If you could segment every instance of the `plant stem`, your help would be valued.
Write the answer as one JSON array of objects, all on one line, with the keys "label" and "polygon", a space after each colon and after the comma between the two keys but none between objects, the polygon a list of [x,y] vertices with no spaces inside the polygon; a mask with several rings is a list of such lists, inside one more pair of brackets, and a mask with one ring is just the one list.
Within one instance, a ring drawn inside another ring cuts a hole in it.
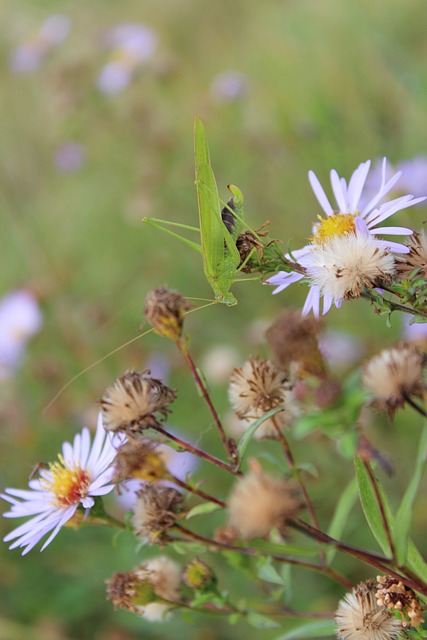
[{"label": "plant stem", "polygon": [[[289,466],[294,472],[295,470],[296,479],[303,495],[309,514],[312,524],[318,529],[320,528],[318,520],[314,510],[314,508],[304,483],[301,478],[300,471],[296,466],[294,458],[288,442],[278,424],[275,416],[273,416],[272,421],[276,431],[279,440],[282,445],[283,450]],[[322,562],[326,567],[327,562],[326,555],[323,549],[320,546],[320,554]]]},{"label": "plant stem", "polygon": [[[289,557],[276,554],[269,554],[258,549],[247,547],[239,547],[229,543],[217,541],[206,537],[189,530],[177,523],[173,527],[185,536],[190,539],[206,545],[211,548],[220,548],[225,550],[232,551],[248,556],[254,556],[261,555],[269,557],[277,561],[321,573],[342,585],[347,589],[352,589],[354,585],[347,578],[336,571],[325,566],[298,560]],[[185,538],[176,538],[181,542],[186,542]],[[174,540],[174,538],[169,537],[170,541]]]},{"label": "plant stem", "polygon": [[222,508],[226,508],[226,503],[212,496],[197,488],[192,486],[176,477],[170,473],[171,479],[172,477],[173,482],[182,488],[206,500],[216,504]]},{"label": "plant stem", "polygon": [[178,444],[182,448],[216,466],[225,470],[234,475],[243,475],[238,471],[233,466],[221,460],[185,441],[170,433],[158,424],[153,429],[162,435]]},{"label": "plant stem", "polygon": [[427,418],[427,414],[426,410],[422,407],[421,407],[406,393],[402,394],[406,401],[413,409],[419,413],[425,418]]},{"label": "plant stem", "polygon": [[310,525],[298,519],[287,522],[289,525],[306,534],[313,538],[321,541],[327,544],[332,544],[339,550],[385,573],[399,581],[401,581],[409,587],[417,591],[423,595],[427,596],[427,585],[418,578],[415,580],[406,577],[395,571],[390,564],[392,564],[392,560],[345,544],[332,538],[323,532],[316,529]]},{"label": "plant stem", "polygon": [[213,404],[206,386],[200,376],[196,366],[188,349],[182,340],[180,340],[176,343],[190,370],[194,379],[206,403],[213,418],[223,444],[228,458],[236,466],[238,462],[236,452],[236,447],[232,439],[228,439],[225,433],[220,419]]}]

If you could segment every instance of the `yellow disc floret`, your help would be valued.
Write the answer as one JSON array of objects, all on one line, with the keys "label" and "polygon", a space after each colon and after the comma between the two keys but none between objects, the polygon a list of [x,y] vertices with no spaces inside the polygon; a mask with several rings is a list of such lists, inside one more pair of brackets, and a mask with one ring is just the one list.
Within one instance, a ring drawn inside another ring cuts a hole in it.
[{"label": "yellow disc floret", "polygon": [[352,214],[337,213],[325,218],[318,216],[319,221],[316,225],[316,230],[314,235],[311,239],[314,245],[315,244],[321,245],[333,237],[346,235],[350,233],[355,233],[356,229],[354,220],[355,216]]},{"label": "yellow disc floret", "polygon": [[66,465],[63,456],[59,455],[59,462],[51,463],[48,469],[52,475],[51,479],[42,481],[45,489],[49,490],[55,497],[55,502],[58,506],[67,507],[79,503],[87,494],[87,490],[90,484],[91,480],[87,471],[77,466],[73,468]]}]

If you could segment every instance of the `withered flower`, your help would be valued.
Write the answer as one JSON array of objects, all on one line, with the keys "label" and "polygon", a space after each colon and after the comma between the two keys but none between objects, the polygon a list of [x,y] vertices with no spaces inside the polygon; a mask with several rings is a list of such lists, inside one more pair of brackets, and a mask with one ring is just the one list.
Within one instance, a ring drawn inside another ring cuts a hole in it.
[{"label": "withered flower", "polygon": [[118,432],[122,431],[130,434],[139,432],[147,428],[154,428],[159,425],[160,421],[166,418],[170,410],[169,405],[176,399],[176,391],[167,387],[160,380],[150,377],[150,371],[146,370],[141,372],[129,370],[122,376],[118,378],[114,384],[106,389],[100,401],[104,427],[106,431]]},{"label": "withered flower", "polygon": [[387,576],[377,576],[377,590],[375,594],[378,605],[383,606],[392,611],[395,610],[399,611],[402,617],[402,627],[418,627],[423,621],[423,609],[414,591],[401,582]]},{"label": "withered flower", "polygon": [[185,312],[190,308],[189,304],[179,292],[167,289],[166,287],[158,287],[147,294],[145,301],[145,316],[147,320],[152,326],[155,332],[160,335],[176,341],[180,339],[182,333],[183,321]]},{"label": "withered flower", "polygon": [[397,254],[396,259],[396,263],[397,271],[400,277],[406,278],[412,270],[418,269],[418,275],[427,278],[427,233],[423,230],[418,233],[414,233],[406,239],[405,244],[409,249],[409,253]]},{"label": "withered flower", "polygon": [[131,479],[138,479],[150,482],[161,480],[169,476],[163,457],[158,452],[158,444],[148,439],[140,440],[131,439],[123,444],[118,451],[114,461],[114,472],[113,481],[118,483]]}]

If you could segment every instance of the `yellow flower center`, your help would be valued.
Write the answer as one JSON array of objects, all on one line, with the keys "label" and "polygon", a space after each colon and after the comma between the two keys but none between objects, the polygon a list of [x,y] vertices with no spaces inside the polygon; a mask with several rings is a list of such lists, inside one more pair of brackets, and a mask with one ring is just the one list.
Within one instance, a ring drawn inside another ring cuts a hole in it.
[{"label": "yellow flower center", "polygon": [[66,465],[63,457],[59,455],[59,462],[51,463],[49,469],[52,475],[52,480],[42,480],[43,488],[53,493],[55,497],[55,501],[58,506],[65,507],[79,503],[87,494],[87,490],[90,484],[91,480],[87,471],[78,467],[70,467]]},{"label": "yellow flower center", "polygon": [[313,243],[321,245],[331,238],[337,236],[347,235],[356,231],[354,219],[356,217],[352,214],[337,213],[325,218],[318,217],[319,222],[314,235],[311,239]]}]

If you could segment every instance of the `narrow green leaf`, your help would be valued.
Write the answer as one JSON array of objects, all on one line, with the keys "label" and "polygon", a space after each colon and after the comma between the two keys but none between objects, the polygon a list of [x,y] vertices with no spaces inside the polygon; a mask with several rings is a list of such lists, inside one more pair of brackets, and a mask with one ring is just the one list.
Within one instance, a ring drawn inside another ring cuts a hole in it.
[{"label": "narrow green leaf", "polygon": [[[338,502],[328,531],[327,532],[329,536],[336,539],[340,539],[341,537],[357,496],[358,491],[358,487],[356,478],[353,478],[344,490]],[[331,563],[337,551],[336,548],[331,545],[327,552],[328,565]]]},{"label": "narrow green leaf", "polygon": [[279,628],[281,625],[276,621],[266,616],[253,611],[247,615],[246,620],[251,626],[257,629],[270,629]]},{"label": "narrow green leaf", "polygon": [[330,619],[325,619],[302,624],[294,628],[286,633],[276,637],[272,640],[305,640],[309,638],[313,638],[336,637],[336,624],[334,620]]},{"label": "narrow green leaf", "polygon": [[222,508],[218,505],[212,502],[206,502],[198,505],[189,510],[186,516],[187,520],[199,515],[205,515],[213,512]]},{"label": "narrow green leaf", "polygon": [[413,505],[425,467],[425,463],[427,458],[427,424],[423,429],[419,445],[418,452],[413,475],[400,504],[397,512],[394,533],[396,552],[396,557],[398,566],[403,565],[406,561],[408,550],[408,538],[412,515]]},{"label": "narrow green leaf", "polygon": [[262,558],[263,562],[261,564],[258,569],[258,577],[266,582],[270,582],[276,584],[283,584],[283,580],[281,576],[273,565],[270,557],[266,560]]},{"label": "narrow green leaf", "polygon": [[[360,458],[356,457],[355,462],[356,474],[358,483],[360,499],[365,516],[369,526],[375,538],[383,551],[387,556],[391,556],[391,552],[383,522],[380,509],[368,474]],[[387,520],[391,525],[391,521],[384,503]]]},{"label": "narrow green leaf", "polygon": [[276,407],[276,408],[269,411],[262,416],[251,424],[245,432],[239,442],[238,446],[239,466],[240,466],[242,462],[247,448],[251,439],[257,428],[267,420],[284,409],[280,407]]}]

